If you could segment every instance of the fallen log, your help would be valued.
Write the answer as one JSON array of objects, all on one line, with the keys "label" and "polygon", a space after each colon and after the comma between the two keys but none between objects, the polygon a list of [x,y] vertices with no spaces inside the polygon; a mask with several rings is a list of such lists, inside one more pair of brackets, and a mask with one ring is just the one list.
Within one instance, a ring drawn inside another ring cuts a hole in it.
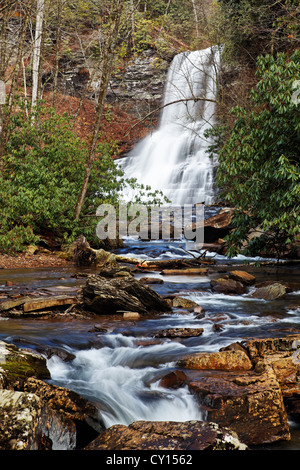
[{"label": "fallen log", "polygon": [[167,269],[162,271],[161,274],[164,275],[206,275],[208,271],[207,268],[186,268],[182,269]]},{"label": "fallen log", "polygon": [[192,258],[193,259],[181,258],[180,259],[158,260],[149,260],[139,261],[135,266],[140,269],[145,269],[160,270],[164,271],[167,269],[179,269],[190,268],[201,265],[210,265],[215,263],[214,260],[207,260]]}]

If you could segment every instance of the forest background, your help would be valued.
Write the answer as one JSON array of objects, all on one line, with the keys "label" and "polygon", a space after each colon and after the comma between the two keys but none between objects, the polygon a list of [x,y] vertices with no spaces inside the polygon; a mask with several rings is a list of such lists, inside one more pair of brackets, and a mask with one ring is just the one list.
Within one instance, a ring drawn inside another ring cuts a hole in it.
[{"label": "forest background", "polygon": [[[299,239],[300,215],[299,155],[300,141],[300,103],[299,2],[295,0],[144,0],[17,0],[1,0],[0,5],[0,80],[5,86],[5,101],[0,106],[0,252],[13,253],[25,250],[28,245],[41,243],[53,249],[60,249],[83,234],[96,247],[100,243],[95,234],[97,207],[103,203],[117,204],[123,184],[130,184],[139,196],[147,192],[151,204],[160,202],[162,196],[134,181],[126,182],[116,164],[116,158],[131,149],[134,143],[156,126],[158,113],[153,109],[145,109],[144,116],[135,116],[117,103],[111,104],[107,98],[110,81],[123,75],[128,65],[150,53],[154,55],[156,69],[162,69],[180,52],[218,46],[223,48],[222,63],[218,86],[217,124],[209,131],[214,140],[211,152],[218,155],[217,183],[220,189],[220,201],[236,209],[235,222],[236,228],[228,238],[228,255],[235,255],[251,232],[260,229],[262,236],[255,238],[249,249],[272,248],[278,256]],[[62,87],[63,71],[76,68],[79,85],[75,94]]]}]

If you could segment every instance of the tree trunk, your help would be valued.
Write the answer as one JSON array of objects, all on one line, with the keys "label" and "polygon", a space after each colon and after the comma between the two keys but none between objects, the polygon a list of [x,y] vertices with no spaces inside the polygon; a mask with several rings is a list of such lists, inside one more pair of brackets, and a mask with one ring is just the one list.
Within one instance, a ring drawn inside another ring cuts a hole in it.
[{"label": "tree trunk", "polygon": [[81,190],[78,199],[75,211],[75,220],[79,219],[86,194],[91,172],[92,166],[95,159],[96,152],[102,117],[105,100],[109,81],[111,74],[113,57],[120,25],[121,14],[124,6],[124,2],[117,0],[112,7],[112,18],[110,31],[108,34],[103,55],[102,68],[102,73],[97,104],[96,116],[96,120],[93,133],[92,143],[90,149],[83,182]]},{"label": "tree trunk", "polygon": [[36,26],[33,53],[33,61],[32,72],[33,76],[32,99],[32,111],[35,108],[38,97],[39,74],[39,70],[41,54],[41,48],[43,28],[43,24],[45,4],[45,0],[37,0]]}]

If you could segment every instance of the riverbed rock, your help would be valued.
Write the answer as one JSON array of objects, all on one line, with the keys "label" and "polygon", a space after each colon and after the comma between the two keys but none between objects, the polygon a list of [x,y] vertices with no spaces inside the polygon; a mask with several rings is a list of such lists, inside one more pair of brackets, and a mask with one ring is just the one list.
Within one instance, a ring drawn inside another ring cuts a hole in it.
[{"label": "riverbed rock", "polygon": [[242,282],[232,279],[231,279],[227,276],[222,277],[224,278],[212,279],[210,282],[212,288],[214,292],[228,294],[234,294],[241,295],[247,292],[247,288],[246,287]]},{"label": "riverbed rock", "polygon": [[274,300],[284,298],[288,292],[288,288],[284,285],[280,283],[272,283],[270,284],[265,286],[259,287],[256,288],[254,292],[250,294],[250,296],[255,298],[267,300]]},{"label": "riverbed rock", "polygon": [[247,446],[241,442],[236,434],[228,429],[224,429],[214,423],[210,423],[199,421],[175,422],[152,422],[140,421],[132,423],[130,426],[120,425],[115,425],[109,428],[86,447],[86,450],[184,450],[192,451],[193,450],[246,450]]},{"label": "riverbed rock", "polygon": [[248,356],[245,352],[238,350],[228,350],[226,351],[222,351],[210,353],[200,353],[192,354],[178,361],[177,365],[184,368],[188,369],[205,370],[223,370],[227,371],[242,370],[247,371],[251,370],[253,366]]},{"label": "riverbed rock", "polygon": [[203,328],[172,328],[168,329],[160,330],[154,334],[154,337],[159,338],[182,338],[195,337],[199,336],[203,334],[204,330]]},{"label": "riverbed rock", "polygon": [[272,368],[268,367],[260,375],[254,371],[242,372],[226,372],[216,371],[202,372],[201,377],[189,383],[189,388],[206,412],[207,420],[229,428],[236,432],[242,442],[248,445],[255,445],[282,440],[289,440],[290,436],[288,420],[279,383]]},{"label": "riverbed rock", "polygon": [[256,277],[251,274],[245,271],[241,271],[236,270],[232,271],[231,271],[229,275],[229,278],[240,282],[246,285],[252,285],[255,283]]},{"label": "riverbed rock", "polygon": [[300,375],[300,335],[291,335],[281,338],[265,338],[252,340],[247,342],[247,346],[251,360],[255,366],[255,370],[263,370],[267,367],[272,367],[280,386],[284,401],[287,411],[297,419],[300,417],[300,383],[299,379]]},{"label": "riverbed rock", "polygon": [[65,423],[66,428],[70,428],[75,430],[75,441],[74,446],[79,449],[93,440],[99,433],[103,432],[104,428],[101,423],[100,414],[99,409],[92,403],[75,392],[68,389],[44,382],[34,378],[29,378],[24,385],[24,391],[28,393],[32,393],[39,397],[43,405],[47,407],[50,413],[54,413],[58,416],[62,423]]},{"label": "riverbed rock", "polygon": [[131,276],[123,278],[117,278],[109,279],[105,278],[100,275],[92,275],[87,278],[85,287],[83,289],[83,303],[85,309],[100,314],[113,314],[128,311],[132,311],[140,313],[155,312],[165,312],[170,311],[169,303],[147,285],[143,285],[137,280]]},{"label": "riverbed rock", "polygon": [[[75,429],[67,429],[50,413],[46,411],[41,399],[35,394],[10,390],[0,390],[0,450],[48,450],[52,449],[53,443],[52,429],[57,428],[55,429],[61,433],[60,437],[64,439],[66,444],[66,449],[73,449],[72,441],[75,436]],[[45,421],[45,413],[48,415]],[[45,424],[46,420],[47,426]]]},{"label": "riverbed rock", "polygon": [[159,383],[160,386],[166,388],[177,389],[186,384],[187,382],[187,377],[184,371],[180,370],[174,370],[162,377]]},{"label": "riverbed rock", "polygon": [[202,221],[199,221],[190,225],[186,227],[189,230],[195,230],[203,227],[204,233],[204,243],[214,243],[228,235],[233,228],[232,221],[234,214],[235,210],[231,208],[224,208],[216,215],[208,218]]},{"label": "riverbed rock", "polygon": [[14,345],[0,341],[0,385],[4,388],[8,388],[13,389],[18,383],[18,386],[30,377],[36,377],[42,379],[50,379],[50,374],[47,368],[45,357],[35,352],[19,348]]},{"label": "riverbed rock", "polygon": [[193,308],[198,307],[198,304],[195,302],[189,299],[183,297],[177,296],[172,299],[172,305],[173,307],[182,308],[195,309]]}]

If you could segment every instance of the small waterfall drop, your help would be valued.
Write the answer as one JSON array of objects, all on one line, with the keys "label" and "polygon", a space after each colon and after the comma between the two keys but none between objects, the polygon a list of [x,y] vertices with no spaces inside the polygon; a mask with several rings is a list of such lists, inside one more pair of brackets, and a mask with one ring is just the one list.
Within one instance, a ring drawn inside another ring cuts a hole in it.
[{"label": "small waterfall drop", "polygon": [[[173,204],[180,205],[201,203],[212,204],[214,197],[213,183],[214,179],[214,163],[206,152],[211,142],[204,137],[204,133],[213,123],[215,119],[218,70],[220,59],[220,53],[218,47],[214,47],[203,50],[181,53],[175,56],[168,72],[165,90],[164,101],[158,129],[139,142],[131,152],[120,163],[127,178],[136,178],[138,183],[151,186],[151,190],[161,190]],[[129,194],[124,197],[130,198]],[[204,100],[198,98],[207,98]]]}]

